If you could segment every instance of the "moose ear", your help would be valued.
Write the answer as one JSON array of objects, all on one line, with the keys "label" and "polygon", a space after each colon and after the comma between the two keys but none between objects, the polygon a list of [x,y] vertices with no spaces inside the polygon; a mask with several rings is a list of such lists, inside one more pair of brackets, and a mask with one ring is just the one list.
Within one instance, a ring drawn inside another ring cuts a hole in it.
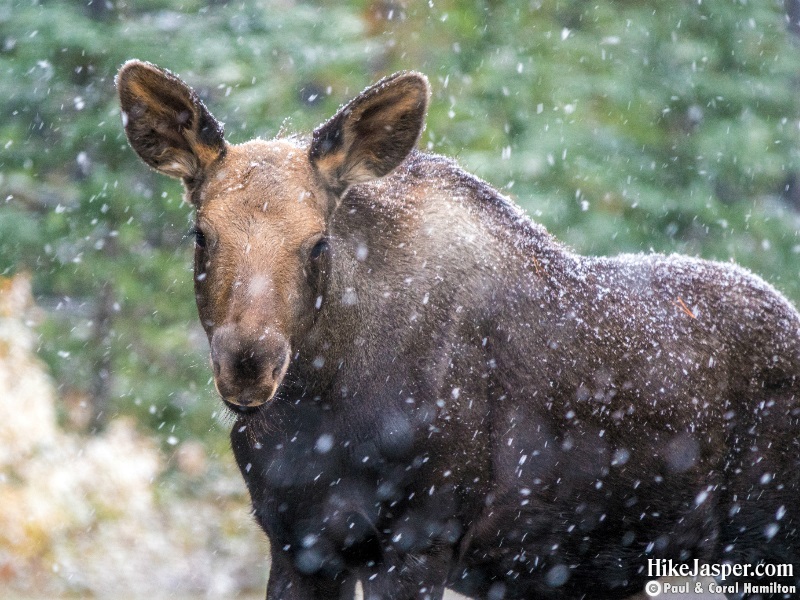
[{"label": "moose ear", "polygon": [[192,89],[176,76],[151,64],[136,60],[125,62],[115,79],[122,110],[124,127],[130,144],[145,163],[164,174],[189,181],[201,174],[203,170],[224,152],[223,126],[213,117]]},{"label": "moose ear", "polygon": [[423,129],[430,90],[427,79],[424,75],[414,72],[400,72],[385,78],[367,89],[337,112],[331,119],[314,131],[309,154],[310,161],[326,186],[339,196],[351,185],[365,182],[384,176],[400,165],[416,144]]}]

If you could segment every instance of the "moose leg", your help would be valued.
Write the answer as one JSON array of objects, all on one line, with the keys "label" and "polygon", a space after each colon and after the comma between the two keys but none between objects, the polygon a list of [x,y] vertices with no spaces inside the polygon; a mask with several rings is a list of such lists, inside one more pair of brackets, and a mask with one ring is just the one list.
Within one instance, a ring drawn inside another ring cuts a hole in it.
[{"label": "moose leg", "polygon": [[452,555],[452,551],[448,549],[421,553],[405,554],[391,553],[380,563],[374,567],[362,572],[362,583],[364,590],[364,600],[442,600]]},{"label": "moose leg", "polygon": [[266,600],[354,600],[356,579],[344,573],[340,574],[333,578],[318,576],[308,576],[301,573],[296,569],[286,555],[282,554],[272,555],[272,561],[267,588]]}]

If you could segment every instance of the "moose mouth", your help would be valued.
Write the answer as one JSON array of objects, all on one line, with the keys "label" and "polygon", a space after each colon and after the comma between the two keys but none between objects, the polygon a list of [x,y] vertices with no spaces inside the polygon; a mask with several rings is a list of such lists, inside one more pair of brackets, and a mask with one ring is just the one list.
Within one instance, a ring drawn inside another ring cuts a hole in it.
[{"label": "moose mouth", "polygon": [[238,414],[251,414],[257,412],[259,408],[268,404],[274,399],[284,376],[281,372],[274,385],[254,385],[243,388],[232,393],[218,382],[216,378],[214,379],[215,386],[225,406],[230,410]]},{"label": "moose mouth", "polygon": [[251,415],[258,412],[260,407],[264,404],[241,405],[230,401],[228,399],[222,398],[223,403],[226,407],[230,411],[239,415]]},{"label": "moose mouth", "polygon": [[268,386],[256,385],[245,388],[234,394],[223,394],[220,389],[220,386],[215,379],[215,386],[224,404],[231,410],[239,414],[249,414],[255,412],[261,407],[271,402],[274,398],[283,378],[281,373],[274,385]]}]

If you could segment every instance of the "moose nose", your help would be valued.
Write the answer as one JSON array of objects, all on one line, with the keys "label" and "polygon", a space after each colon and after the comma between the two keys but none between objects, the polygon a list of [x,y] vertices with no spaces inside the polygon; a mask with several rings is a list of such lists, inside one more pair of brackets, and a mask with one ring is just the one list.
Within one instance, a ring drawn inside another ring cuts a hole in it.
[{"label": "moose nose", "polygon": [[284,376],[289,363],[290,354],[288,341],[279,333],[269,330],[257,336],[249,336],[242,333],[233,325],[225,325],[215,331],[211,340],[211,358],[217,390],[226,402],[242,407],[254,407],[269,401],[274,395]]}]

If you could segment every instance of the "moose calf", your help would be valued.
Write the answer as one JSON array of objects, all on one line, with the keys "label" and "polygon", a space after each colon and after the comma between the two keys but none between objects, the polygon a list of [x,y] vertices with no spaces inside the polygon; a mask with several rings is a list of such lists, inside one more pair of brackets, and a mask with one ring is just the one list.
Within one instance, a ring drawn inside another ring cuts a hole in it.
[{"label": "moose calf", "polygon": [[[430,95],[426,78],[415,72],[397,73],[368,88],[307,137],[231,144],[195,92],[177,77],[146,62],[129,61],[116,77],[125,129],[133,150],[154,170],[181,179],[196,210],[194,276],[199,317],[209,339],[215,386],[237,418],[231,435],[233,450],[252,499],[256,519],[270,539],[272,560],[267,599],[352,598],[358,580],[367,599],[441,598],[446,586],[476,598],[621,598],[644,589],[650,558],[702,563],[797,564],[800,557],[800,380],[800,316],[769,284],[738,267],[679,256],[643,255],[600,258],[577,256],[528,219],[510,200],[448,159],[415,151]],[[740,596],[758,596],[748,584],[774,583],[755,574],[738,579]],[[799,582],[794,574],[758,597],[780,597]]]}]

